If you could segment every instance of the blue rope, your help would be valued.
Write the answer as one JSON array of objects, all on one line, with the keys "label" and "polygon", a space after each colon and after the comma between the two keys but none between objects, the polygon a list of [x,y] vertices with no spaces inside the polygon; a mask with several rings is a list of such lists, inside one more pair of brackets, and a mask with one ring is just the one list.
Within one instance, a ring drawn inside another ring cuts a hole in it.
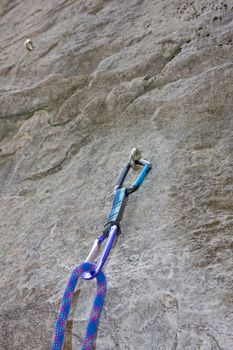
[{"label": "blue rope", "polygon": [[[73,294],[79,278],[83,274],[81,273],[91,271],[94,269],[94,265],[90,263],[85,262],[75,267],[70,277],[65,290],[60,306],[54,330],[53,341],[51,348],[51,350],[61,350],[63,345],[66,322],[69,314],[72,298]],[[94,345],[99,323],[100,316],[104,305],[106,294],[106,279],[104,273],[100,272],[96,277],[97,281],[97,290],[96,295],[94,300],[86,329],[86,333],[82,345],[81,350],[92,350]]]}]

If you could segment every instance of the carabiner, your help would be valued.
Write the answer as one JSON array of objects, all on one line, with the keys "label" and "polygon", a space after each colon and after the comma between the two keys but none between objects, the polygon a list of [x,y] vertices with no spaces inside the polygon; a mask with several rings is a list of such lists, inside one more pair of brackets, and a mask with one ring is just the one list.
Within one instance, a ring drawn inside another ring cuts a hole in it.
[{"label": "carabiner", "polygon": [[[115,192],[122,187],[126,177],[130,169],[131,168],[135,169],[137,165],[138,166],[143,166],[143,168],[134,182],[130,187],[126,189],[127,194],[129,194],[137,190],[143,182],[147,174],[151,169],[151,164],[150,162],[143,159],[139,159],[135,158],[135,154],[137,154],[136,152],[139,152],[136,148],[131,151],[131,155],[134,150],[134,153],[132,157],[130,157],[130,160],[125,166],[121,172],[118,178],[117,183],[115,187]],[[138,153],[139,156],[141,154],[139,153]]]},{"label": "carabiner", "polygon": [[[112,225],[110,231],[108,235],[107,241],[103,250],[95,266],[94,270],[89,272],[85,272],[82,274],[82,278],[86,280],[92,279],[98,275],[101,272],[110,252],[115,239],[118,233],[118,228],[116,225]],[[101,244],[106,238],[103,232],[95,241],[91,250],[88,256],[85,261],[86,262],[94,262],[99,252]]]}]

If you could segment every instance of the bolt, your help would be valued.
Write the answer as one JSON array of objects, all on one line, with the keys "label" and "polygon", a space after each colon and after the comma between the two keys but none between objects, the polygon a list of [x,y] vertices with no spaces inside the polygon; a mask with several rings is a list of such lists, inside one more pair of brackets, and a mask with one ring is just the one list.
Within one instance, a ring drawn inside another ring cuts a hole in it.
[{"label": "bolt", "polygon": [[31,39],[26,39],[24,43],[25,48],[29,51],[32,51],[34,49]]}]

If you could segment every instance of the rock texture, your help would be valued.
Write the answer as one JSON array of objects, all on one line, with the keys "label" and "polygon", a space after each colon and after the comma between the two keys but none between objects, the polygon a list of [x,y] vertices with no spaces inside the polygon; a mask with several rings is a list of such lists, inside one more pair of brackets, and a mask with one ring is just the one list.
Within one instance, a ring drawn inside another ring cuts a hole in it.
[{"label": "rock texture", "polygon": [[[233,350],[232,232],[233,214],[232,186],[233,36],[233,4],[231,0],[156,0],[40,0],[2,0],[0,6],[0,223],[1,228],[0,251],[0,350],[30,349],[45,350],[50,347],[54,322],[60,299],[73,265],[83,260],[88,253],[93,241],[104,225],[111,205],[114,182],[132,147],[137,146],[153,164],[153,169],[140,190],[130,197],[122,224],[122,233],[105,269],[108,280],[108,294],[98,336],[97,349],[134,350]],[[79,349],[90,305],[95,289],[95,282],[81,282],[76,292],[67,329],[65,350]],[[31,38],[35,48],[30,52],[25,49],[24,40]]]}]

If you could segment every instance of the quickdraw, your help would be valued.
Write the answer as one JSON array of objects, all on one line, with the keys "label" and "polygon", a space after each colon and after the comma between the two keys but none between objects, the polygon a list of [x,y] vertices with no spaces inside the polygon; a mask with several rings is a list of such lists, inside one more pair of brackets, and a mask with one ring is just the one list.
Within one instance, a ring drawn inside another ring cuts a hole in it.
[{"label": "quickdraw", "polygon": [[[96,278],[97,282],[97,291],[96,295],[89,318],[84,339],[82,345],[82,350],[93,350],[97,333],[100,316],[104,305],[106,293],[106,279],[102,270],[117,236],[121,233],[120,226],[120,222],[122,218],[126,203],[127,197],[138,189],[143,182],[147,174],[151,169],[151,163],[141,158],[140,152],[135,147],[131,152],[129,161],[122,170],[119,176],[115,187],[112,207],[106,224],[101,234],[97,237],[89,254],[84,263],[81,264],[74,268],[66,288],[62,299],[55,326],[52,346],[50,350],[58,350],[62,349],[64,337],[66,321],[68,317],[73,294],[79,277],[81,277],[86,280]],[[123,187],[124,182],[130,169],[136,170],[140,168],[141,166],[142,169],[133,183],[130,187]],[[105,246],[96,264],[94,262],[100,252],[101,246],[105,239],[107,239]]]}]

